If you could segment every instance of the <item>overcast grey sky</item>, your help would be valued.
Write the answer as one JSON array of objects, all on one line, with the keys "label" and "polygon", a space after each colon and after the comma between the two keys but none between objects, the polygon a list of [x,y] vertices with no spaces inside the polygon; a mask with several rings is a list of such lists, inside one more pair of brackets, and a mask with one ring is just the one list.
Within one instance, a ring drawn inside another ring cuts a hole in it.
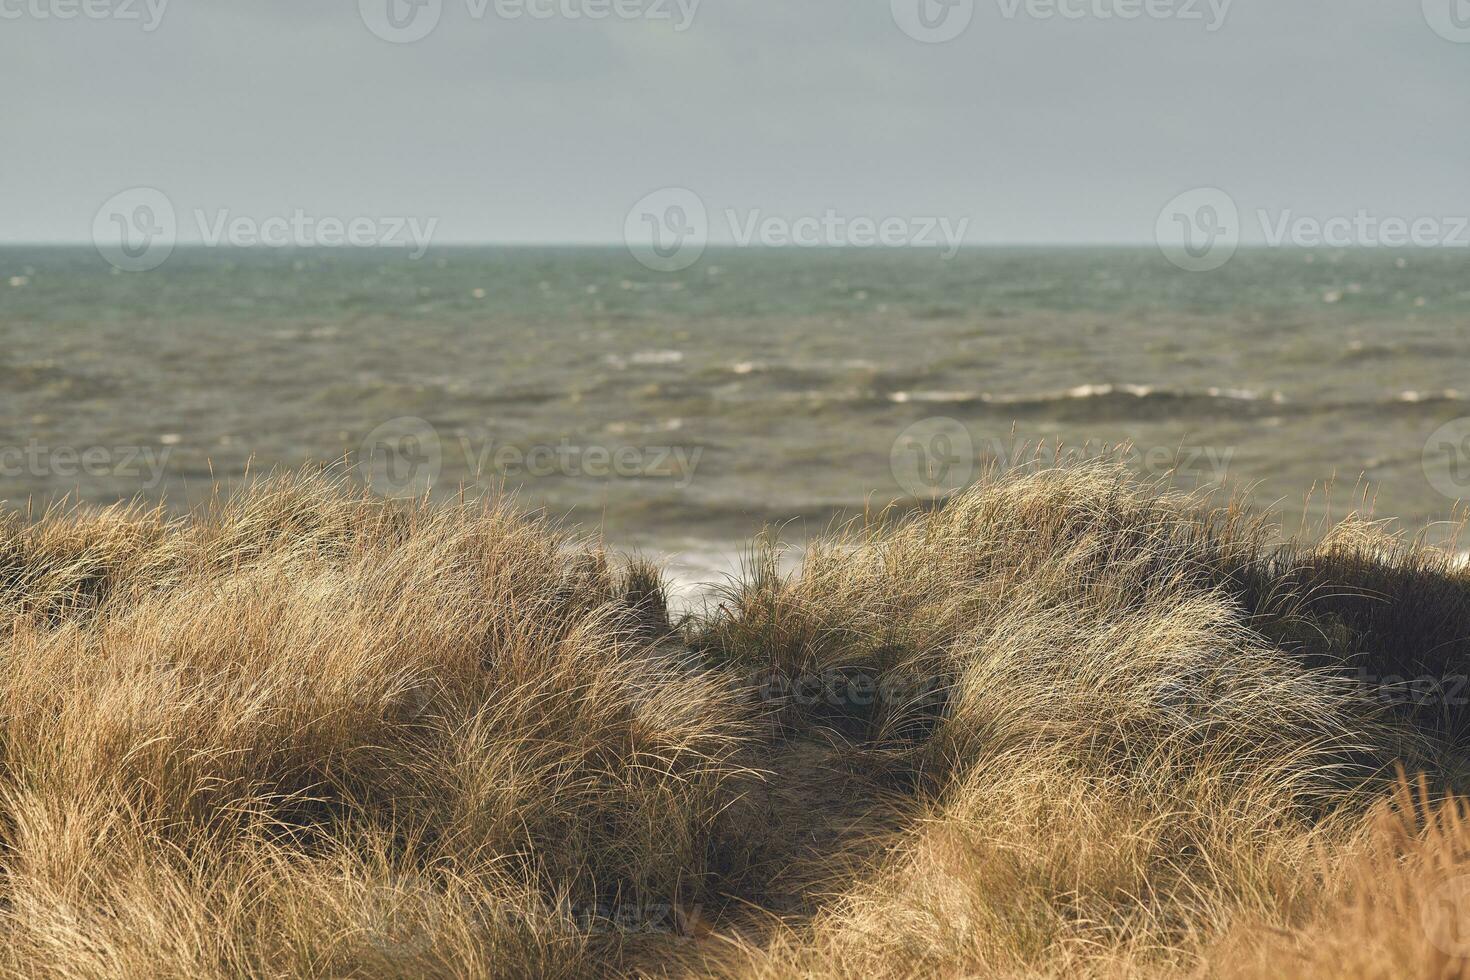
[{"label": "overcast grey sky", "polygon": [[[234,0],[67,0],[0,0],[1,241],[87,241],[99,204],[128,187],[158,187],[181,209],[254,215],[415,216],[439,219],[435,241],[615,242],[634,201],[666,185],[694,189],[714,212],[968,217],[970,242],[1148,242],[1163,204],[1195,186],[1223,187],[1244,210],[1289,208],[1299,214],[1464,215],[1470,203],[1470,36],[1470,1],[1352,0],[1196,0],[1049,0],[975,0],[968,27],[943,44],[917,40],[916,0],[702,0],[574,0],[523,0],[551,17],[505,17],[516,1],[418,0]],[[412,34],[439,17],[427,36],[407,44],[383,39],[389,2]],[[961,24],[935,0],[922,0],[941,34]],[[613,15],[593,21],[600,2]]]}]

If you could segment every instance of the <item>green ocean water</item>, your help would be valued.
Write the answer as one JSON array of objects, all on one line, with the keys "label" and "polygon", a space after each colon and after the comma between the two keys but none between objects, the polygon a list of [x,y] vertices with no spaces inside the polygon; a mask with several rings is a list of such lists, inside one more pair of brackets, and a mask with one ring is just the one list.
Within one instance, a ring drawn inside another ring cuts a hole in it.
[{"label": "green ocean water", "polygon": [[116,273],[90,248],[5,247],[0,255],[0,496],[13,508],[70,494],[87,502],[164,496],[179,507],[203,496],[211,480],[357,454],[368,482],[390,480],[386,492],[505,492],[604,534],[612,545],[704,562],[772,522],[795,538],[857,508],[949,492],[1015,443],[1134,444],[1129,463],[1150,474],[1177,465],[1181,482],[1256,485],[1256,499],[1299,518],[1327,513],[1329,496],[1314,487],[1335,476],[1331,512],[1345,512],[1360,477],[1375,487],[1376,513],[1417,526],[1446,519],[1470,486],[1470,441],[1455,422],[1470,416],[1470,251],[1246,249],[1215,273],[1183,273],[1152,249],[970,249],[947,261],[934,252],[839,250],[712,250],[684,273],[651,273],[620,248],[462,248],[434,250],[418,262],[396,250],[181,250],[151,273]]}]

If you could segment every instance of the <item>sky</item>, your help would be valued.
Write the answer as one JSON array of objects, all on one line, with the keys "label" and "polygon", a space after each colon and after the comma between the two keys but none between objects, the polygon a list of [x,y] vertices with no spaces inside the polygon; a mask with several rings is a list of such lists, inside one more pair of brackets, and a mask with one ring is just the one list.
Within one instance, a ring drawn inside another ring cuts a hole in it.
[{"label": "sky", "polygon": [[179,240],[195,240],[223,219],[291,216],[433,221],[435,242],[617,243],[637,202],[671,187],[690,192],[708,210],[711,240],[725,241],[756,219],[856,221],[949,219],[968,244],[1149,242],[1169,201],[1200,188],[1223,190],[1252,226],[1255,214],[1450,218],[1470,210],[1470,0],[594,0],[0,0],[0,242],[87,242],[104,202],[138,187],[159,190],[179,213]]}]

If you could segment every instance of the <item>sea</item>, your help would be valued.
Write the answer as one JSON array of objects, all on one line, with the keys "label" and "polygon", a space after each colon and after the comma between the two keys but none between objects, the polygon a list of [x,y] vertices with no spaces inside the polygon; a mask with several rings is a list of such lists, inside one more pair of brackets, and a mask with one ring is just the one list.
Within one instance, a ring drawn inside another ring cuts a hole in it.
[{"label": "sea", "polygon": [[950,258],[931,250],[713,248],[682,272],[651,271],[620,247],[465,247],[433,249],[419,259],[400,249],[179,249],[151,272],[121,272],[90,247],[0,247],[0,501],[33,513],[49,504],[161,499],[181,510],[207,498],[212,485],[319,462],[387,496],[509,495],[623,551],[659,559],[682,586],[728,576],[758,533],[799,545],[834,522],[889,506],[933,505],[991,470],[1066,454],[1112,453],[1141,476],[1189,488],[1233,487],[1294,530],[1363,511],[1433,537],[1445,534],[1470,486],[1470,249],[1245,249],[1215,272],[1184,272],[1153,248],[967,248]]}]

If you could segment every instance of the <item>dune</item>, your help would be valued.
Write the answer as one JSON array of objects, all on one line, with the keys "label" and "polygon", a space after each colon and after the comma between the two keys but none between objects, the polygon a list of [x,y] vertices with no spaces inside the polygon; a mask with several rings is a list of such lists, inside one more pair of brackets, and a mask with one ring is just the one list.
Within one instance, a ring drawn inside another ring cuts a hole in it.
[{"label": "dune", "polygon": [[1470,971],[1470,814],[1465,803],[1470,574],[1454,553],[1352,517],[1313,542],[1287,540],[1243,502],[1180,494],[1101,462],[993,475],[934,510],[878,513],[811,542],[794,572],[766,539],[753,544],[744,574],[690,615],[671,617],[661,570],[496,503],[388,503],[314,471],[257,481],[181,517],[147,506],[66,509],[0,521],[0,746],[1,972],[18,977],[1151,976],[1460,977]]}]

